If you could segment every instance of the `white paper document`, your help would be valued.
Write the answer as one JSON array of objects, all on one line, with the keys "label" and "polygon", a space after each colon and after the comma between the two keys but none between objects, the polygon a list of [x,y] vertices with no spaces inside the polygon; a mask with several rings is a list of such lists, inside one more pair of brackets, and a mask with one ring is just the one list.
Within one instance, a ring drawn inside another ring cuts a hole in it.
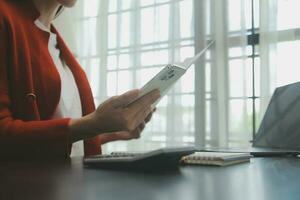
[{"label": "white paper document", "polygon": [[[188,69],[203,55],[204,55],[207,50],[213,45],[215,41],[211,41],[206,47],[195,56],[194,57],[185,59],[183,63],[177,65],[175,64],[170,64],[166,66],[147,83],[142,87],[141,92],[138,98],[139,98],[152,91],[156,89],[160,90],[161,98],[171,89],[171,88],[178,79],[183,76]],[[154,106],[158,103],[160,99],[155,102],[153,106]]]}]

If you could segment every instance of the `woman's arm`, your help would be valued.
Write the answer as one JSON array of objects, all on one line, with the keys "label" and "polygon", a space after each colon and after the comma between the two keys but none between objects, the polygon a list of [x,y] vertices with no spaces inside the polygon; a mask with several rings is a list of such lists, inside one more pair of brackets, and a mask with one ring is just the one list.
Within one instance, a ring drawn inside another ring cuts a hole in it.
[{"label": "woman's arm", "polygon": [[129,103],[136,99],[139,95],[139,90],[132,90],[122,95],[113,97],[109,99],[99,106],[96,111],[90,114],[79,119],[74,119],[70,120],[69,125],[70,129],[72,133],[72,141],[74,142],[101,134],[106,133],[110,133],[110,136],[107,135],[102,137],[102,144],[110,141],[132,139],[137,137],[145,126],[145,122],[148,122],[151,118],[153,110],[151,106],[156,100],[160,98],[159,91],[155,90],[147,94],[128,106]]},{"label": "woman's arm", "polygon": [[[38,157],[43,156],[60,157],[69,155],[72,142],[89,139],[104,133],[113,133],[109,140],[116,140],[118,135],[123,137],[117,139],[136,137],[137,132],[140,133],[139,127],[143,124],[148,115],[152,112],[151,106],[159,97],[159,91],[154,91],[141,98],[133,104],[126,106],[131,102],[138,97],[140,91],[136,90],[131,91],[120,96],[116,96],[106,101],[94,112],[79,119],[63,119],[43,121],[24,121],[14,118],[12,110],[13,107],[9,90],[9,60],[9,38],[3,21],[0,14],[0,157]],[[103,136],[104,142],[108,141],[108,136]],[[118,132],[117,134],[112,132]]]},{"label": "woman's arm", "polygon": [[9,57],[8,53],[9,47],[9,39],[3,19],[0,14],[0,157],[25,157],[29,156],[33,157],[38,156],[46,156],[57,157],[68,156],[69,154],[71,143],[71,133],[68,126],[70,119],[52,120],[47,121],[25,122],[21,120],[14,119],[11,110],[12,106],[9,94],[8,67],[8,61]]}]

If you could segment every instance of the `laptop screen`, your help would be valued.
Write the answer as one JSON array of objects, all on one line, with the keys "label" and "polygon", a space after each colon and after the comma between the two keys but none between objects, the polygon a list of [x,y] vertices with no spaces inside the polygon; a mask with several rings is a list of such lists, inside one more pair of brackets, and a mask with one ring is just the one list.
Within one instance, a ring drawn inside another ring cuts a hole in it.
[{"label": "laptop screen", "polygon": [[258,147],[283,148],[296,149],[300,150],[300,82],[277,88],[274,93],[272,97],[262,121],[259,129],[254,140],[253,146]]}]

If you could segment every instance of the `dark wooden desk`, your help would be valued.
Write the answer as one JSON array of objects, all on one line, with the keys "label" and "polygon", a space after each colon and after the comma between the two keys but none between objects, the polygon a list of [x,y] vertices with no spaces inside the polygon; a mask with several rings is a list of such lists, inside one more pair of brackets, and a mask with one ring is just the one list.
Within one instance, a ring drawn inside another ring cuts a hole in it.
[{"label": "dark wooden desk", "polygon": [[226,167],[209,167],[197,166],[181,167],[180,170],[161,173],[138,173],[122,171],[114,171],[84,168],[80,158],[74,158],[69,162],[2,162],[0,168],[0,200],[26,199],[35,200],[51,199],[52,200],[101,200],[172,200],[246,200],[250,199],[261,200],[281,200],[300,199],[300,158],[255,158],[249,163]]}]

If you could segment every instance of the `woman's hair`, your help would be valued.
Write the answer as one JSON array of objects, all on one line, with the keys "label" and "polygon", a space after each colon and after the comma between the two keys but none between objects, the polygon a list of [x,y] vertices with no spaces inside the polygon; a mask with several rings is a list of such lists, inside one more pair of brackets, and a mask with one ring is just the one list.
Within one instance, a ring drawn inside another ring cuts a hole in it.
[{"label": "woman's hair", "polygon": [[63,5],[59,6],[59,7],[56,13],[55,18],[56,18],[63,12],[64,8],[64,6]]}]

